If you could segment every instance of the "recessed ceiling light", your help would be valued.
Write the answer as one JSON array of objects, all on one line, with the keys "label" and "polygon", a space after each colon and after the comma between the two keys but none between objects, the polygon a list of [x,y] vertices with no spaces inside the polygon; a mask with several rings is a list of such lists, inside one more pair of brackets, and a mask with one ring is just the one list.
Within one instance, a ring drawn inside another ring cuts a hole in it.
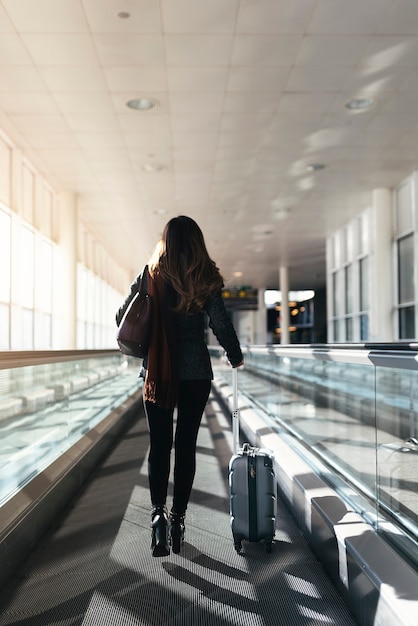
[{"label": "recessed ceiling light", "polygon": [[359,97],[358,98],[354,98],[346,102],[344,106],[348,110],[352,112],[356,112],[365,111],[371,109],[375,105],[376,101],[373,97]]},{"label": "recessed ceiling light", "polygon": [[162,170],[164,166],[161,164],[156,163],[156,164],[147,163],[143,165],[142,168],[145,172],[158,172]]},{"label": "recessed ceiling light", "polygon": [[125,104],[130,108],[137,110],[143,111],[152,109],[158,105],[158,101],[156,100],[145,98],[137,98],[129,100]]},{"label": "recessed ceiling light", "polygon": [[242,277],[243,275],[244,274],[240,271],[236,271],[235,273],[234,271],[234,277]]},{"label": "recessed ceiling light", "polygon": [[306,169],[309,171],[317,171],[321,170],[325,168],[325,164],[319,163],[311,163],[309,164],[308,164]]}]

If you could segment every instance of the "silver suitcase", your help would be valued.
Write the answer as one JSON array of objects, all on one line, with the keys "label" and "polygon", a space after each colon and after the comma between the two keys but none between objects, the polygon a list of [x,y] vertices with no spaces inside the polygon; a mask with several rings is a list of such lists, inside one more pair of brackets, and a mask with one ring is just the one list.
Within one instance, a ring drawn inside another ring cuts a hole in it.
[{"label": "silver suitcase", "polygon": [[233,429],[233,455],[229,464],[230,506],[231,524],[235,550],[241,552],[243,540],[254,542],[264,540],[266,551],[270,553],[275,532],[275,508],[276,504],[274,466],[274,459],[271,451],[254,447],[246,443],[239,449],[239,418],[237,380],[237,370],[233,368],[233,413],[232,417]]}]

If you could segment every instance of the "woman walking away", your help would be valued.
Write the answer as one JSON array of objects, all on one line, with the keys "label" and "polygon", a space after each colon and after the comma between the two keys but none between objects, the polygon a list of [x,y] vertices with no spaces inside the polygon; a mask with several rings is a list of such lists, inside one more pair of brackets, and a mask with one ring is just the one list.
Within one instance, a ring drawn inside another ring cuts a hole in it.
[{"label": "woman walking away", "polygon": [[[148,264],[149,273],[148,292],[152,300],[153,319],[151,341],[147,357],[144,361],[145,378],[143,396],[150,438],[148,469],[152,514],[152,538],[151,547],[153,556],[167,556],[171,546],[174,553],[179,553],[185,532],[185,515],[191,492],[196,468],[196,442],[201,419],[209,396],[213,375],[209,353],[204,338],[204,313],[208,316],[210,327],[226,353],[233,368],[243,365],[243,358],[239,342],[222,300],[221,291],[224,282],[218,268],[208,254],[202,232],[195,221],[185,216],[178,216],[168,222]],[[170,457],[173,444],[175,450],[173,500],[171,512],[167,515],[166,503],[170,468]],[[137,290],[141,274],[131,286],[131,293],[116,315],[118,325]],[[177,406],[177,420],[173,439],[173,414]]]}]

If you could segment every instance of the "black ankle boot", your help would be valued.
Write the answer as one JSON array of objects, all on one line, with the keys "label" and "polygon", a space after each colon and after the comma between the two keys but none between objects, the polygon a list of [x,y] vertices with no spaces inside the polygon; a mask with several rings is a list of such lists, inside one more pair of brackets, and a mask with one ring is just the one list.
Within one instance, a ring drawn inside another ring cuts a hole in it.
[{"label": "black ankle boot", "polygon": [[173,509],[170,513],[169,523],[170,522],[169,530],[170,536],[170,541],[173,553],[179,554],[181,545],[184,541],[185,525],[184,521],[185,519],[185,514],[178,514]]},{"label": "black ankle boot", "polygon": [[152,520],[151,524],[152,530],[152,544],[151,542],[152,555],[155,557],[167,556],[170,552],[168,536],[168,521],[166,509],[164,506],[155,506],[152,511]]}]

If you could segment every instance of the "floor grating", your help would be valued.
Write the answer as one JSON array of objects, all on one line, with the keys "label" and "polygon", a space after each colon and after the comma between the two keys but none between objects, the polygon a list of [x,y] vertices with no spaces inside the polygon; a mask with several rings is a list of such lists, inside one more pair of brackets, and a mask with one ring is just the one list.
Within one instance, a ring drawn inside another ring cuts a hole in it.
[{"label": "floor grating", "polygon": [[150,513],[146,466],[148,440],[143,415],[117,444],[104,462],[95,472],[78,497],[68,508],[15,577],[0,593],[0,625],[61,626],[101,626],[105,625],[138,626],[310,626],[355,626],[355,621],[294,523],[283,503],[278,501],[277,528],[272,554],[266,554],[263,544],[245,544],[241,556],[234,551],[230,528],[227,471],[230,435],[215,403],[210,399],[198,441],[198,470],[186,520],[186,541],[181,554],[155,559],[150,553]]}]

